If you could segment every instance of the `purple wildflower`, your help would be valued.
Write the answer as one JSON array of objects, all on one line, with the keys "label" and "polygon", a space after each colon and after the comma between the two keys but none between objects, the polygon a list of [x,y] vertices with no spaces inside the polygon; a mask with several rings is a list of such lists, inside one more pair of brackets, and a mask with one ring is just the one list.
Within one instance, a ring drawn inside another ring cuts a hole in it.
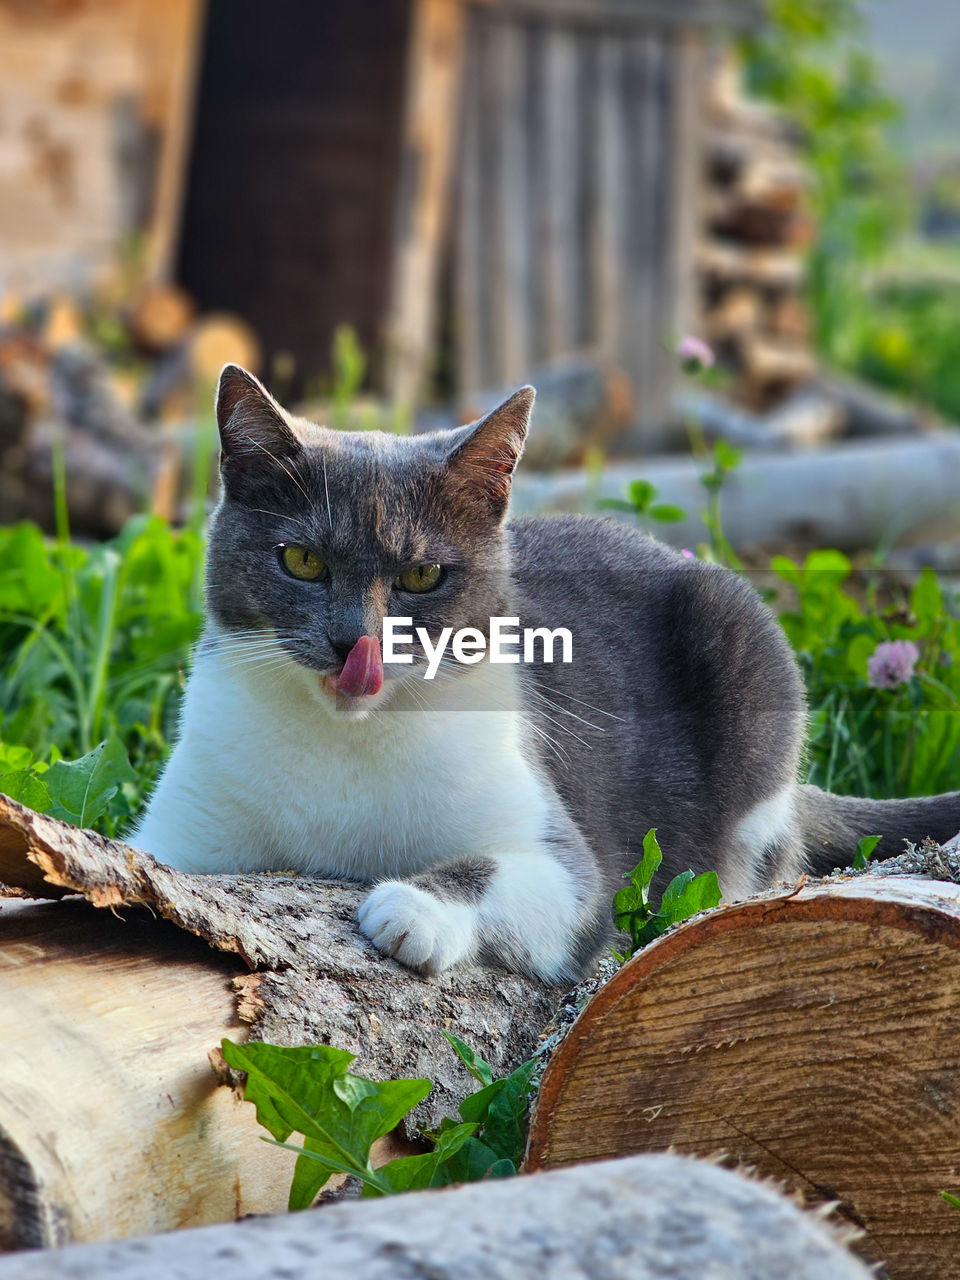
[{"label": "purple wildflower", "polygon": [[693,551],[686,548],[681,548],[680,554],[685,557],[690,559],[694,559],[695,555]]},{"label": "purple wildflower", "polygon": [[910,640],[900,640],[889,642],[881,642],[870,657],[867,662],[869,682],[873,687],[880,689],[893,689],[907,683],[913,676],[915,666],[920,656],[917,646]]},{"label": "purple wildflower", "polygon": [[677,348],[677,353],[680,358],[684,371],[690,374],[695,374],[712,367],[715,362],[715,356],[711,347],[704,340],[692,335],[686,335],[679,341]]}]

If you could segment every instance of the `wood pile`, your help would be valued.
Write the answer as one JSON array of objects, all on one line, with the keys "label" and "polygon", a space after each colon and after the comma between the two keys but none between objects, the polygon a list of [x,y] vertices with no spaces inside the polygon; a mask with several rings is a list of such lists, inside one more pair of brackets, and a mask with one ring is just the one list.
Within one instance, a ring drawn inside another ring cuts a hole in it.
[{"label": "wood pile", "polygon": [[[560,993],[536,981],[476,966],[423,979],[377,953],[355,924],[362,887],[293,876],[189,876],[157,863],[149,854],[40,815],[0,795],[0,1250],[47,1247],[228,1220],[246,1213],[279,1212],[286,1207],[293,1158],[260,1140],[253,1108],[241,1103],[218,1049],[221,1038],[265,1040],[284,1045],[327,1043],[357,1054],[356,1072],[378,1078],[430,1078],[435,1088],[413,1114],[416,1125],[435,1129],[476,1086],[442,1035],[446,1028],[480,1050],[498,1075],[510,1072],[533,1053]],[[411,1134],[400,1132],[382,1140],[374,1151],[375,1164],[409,1152]],[[15,905],[2,899],[46,899]]]},{"label": "wood pile", "polygon": [[799,154],[799,139],[795,128],[772,109],[743,97],[735,62],[727,55],[716,64],[706,95],[704,186],[702,197],[702,239],[696,255],[702,290],[702,331],[736,379],[733,392],[739,403],[764,411],[816,372],[810,341],[810,319],[803,299],[804,253],[814,239],[814,227],[805,202],[809,180]]},{"label": "wood pile", "polygon": [[69,509],[74,530],[85,536],[111,536],[133,514],[148,507],[172,519],[178,514],[196,434],[196,421],[208,414],[219,369],[230,359],[257,371],[262,360],[257,338],[243,321],[233,315],[197,315],[191,299],[175,285],[132,281],[119,271],[80,297],[56,291],[38,298],[21,298],[9,291],[0,298],[0,517],[5,521],[29,518],[52,530],[54,523],[53,479],[56,455],[62,452]]},{"label": "wood pile", "polygon": [[728,1155],[813,1201],[837,1201],[841,1212],[863,1231],[862,1250],[902,1280],[957,1280],[960,1275],[960,1213],[940,1195],[960,1192],[960,837],[941,848],[928,842],[859,876],[840,876],[790,887],[702,914],[642,950],[593,998],[553,1056],[544,1075],[531,1131],[529,1165],[533,1170],[668,1148],[683,1154]]}]

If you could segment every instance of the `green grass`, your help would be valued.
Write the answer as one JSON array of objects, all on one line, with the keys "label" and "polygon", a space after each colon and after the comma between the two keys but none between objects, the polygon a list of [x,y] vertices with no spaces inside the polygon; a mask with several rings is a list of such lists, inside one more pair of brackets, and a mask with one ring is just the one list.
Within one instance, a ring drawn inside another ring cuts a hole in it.
[{"label": "green grass", "polygon": [[[886,798],[927,795],[955,788],[960,774],[960,624],[932,569],[924,571],[907,599],[885,609],[878,604],[877,582],[870,586],[865,606],[847,589],[852,565],[837,551],[812,552],[801,567],[782,557],[774,558],[773,567],[793,589],[797,605],[780,617],[802,668],[807,685],[810,710],[808,780],[834,792]],[[873,688],[868,675],[868,660],[880,643],[905,639],[915,644],[920,655],[914,674],[894,689]]]},{"label": "green grass", "polygon": [[[188,655],[201,627],[203,542],[195,527],[176,533],[158,518],[137,517],[112,541],[84,548],[70,540],[62,512],[60,537],[47,540],[35,526],[25,523],[0,529],[0,651],[4,656],[0,687],[0,789],[12,793],[59,760],[88,756],[101,742],[119,742],[123,755],[110,751],[117,788],[96,825],[112,835],[136,812],[165,755],[174,730]],[[33,786],[21,798],[37,805],[38,793]],[[123,772],[128,757],[136,780]]]},{"label": "green grass", "polygon": [[960,278],[954,266],[939,279],[933,271],[905,265],[902,269],[892,266],[864,289],[863,299],[851,307],[834,340],[833,359],[843,368],[883,388],[925,404],[949,420],[960,424],[960,361],[957,357],[960,328]]},{"label": "green grass", "polygon": [[[202,536],[195,525],[176,532],[158,518],[136,517],[115,540],[86,547],[71,541],[62,511],[60,536],[46,539],[33,524],[0,527],[0,651],[5,655],[0,683],[0,790],[72,821],[91,823],[109,835],[122,832],[143,801],[173,740],[189,655],[202,625]],[[929,794],[954,788],[960,774],[960,625],[932,570],[924,572],[909,598],[895,609],[881,607],[873,589],[863,604],[850,590],[850,562],[838,552],[820,551],[799,567],[780,556],[772,565],[795,595],[795,604],[781,618],[806,678],[810,707],[809,781],[836,792],[886,797]],[[879,643],[910,639],[920,652],[915,672],[895,689],[871,686],[866,663]]]}]

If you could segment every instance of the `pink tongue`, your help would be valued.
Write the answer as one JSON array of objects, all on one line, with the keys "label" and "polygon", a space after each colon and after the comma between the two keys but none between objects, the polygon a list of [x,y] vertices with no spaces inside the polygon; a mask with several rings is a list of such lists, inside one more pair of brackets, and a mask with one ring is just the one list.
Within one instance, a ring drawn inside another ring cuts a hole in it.
[{"label": "pink tongue", "polygon": [[351,650],[339,675],[330,678],[330,684],[336,692],[355,697],[378,693],[383,683],[383,666],[379,638],[365,635],[359,638]]}]

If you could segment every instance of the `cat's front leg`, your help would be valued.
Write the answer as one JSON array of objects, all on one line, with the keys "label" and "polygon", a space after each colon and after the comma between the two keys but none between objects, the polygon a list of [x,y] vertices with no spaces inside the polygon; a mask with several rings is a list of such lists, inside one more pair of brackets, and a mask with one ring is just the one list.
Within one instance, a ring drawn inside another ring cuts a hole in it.
[{"label": "cat's front leg", "polygon": [[592,854],[585,848],[572,849],[569,841],[557,841],[527,851],[487,852],[446,862],[413,879],[384,881],[373,889],[358,911],[361,930],[381,951],[418,972],[433,974],[458,963],[481,959],[555,983],[576,980],[604,940],[603,899]]}]

